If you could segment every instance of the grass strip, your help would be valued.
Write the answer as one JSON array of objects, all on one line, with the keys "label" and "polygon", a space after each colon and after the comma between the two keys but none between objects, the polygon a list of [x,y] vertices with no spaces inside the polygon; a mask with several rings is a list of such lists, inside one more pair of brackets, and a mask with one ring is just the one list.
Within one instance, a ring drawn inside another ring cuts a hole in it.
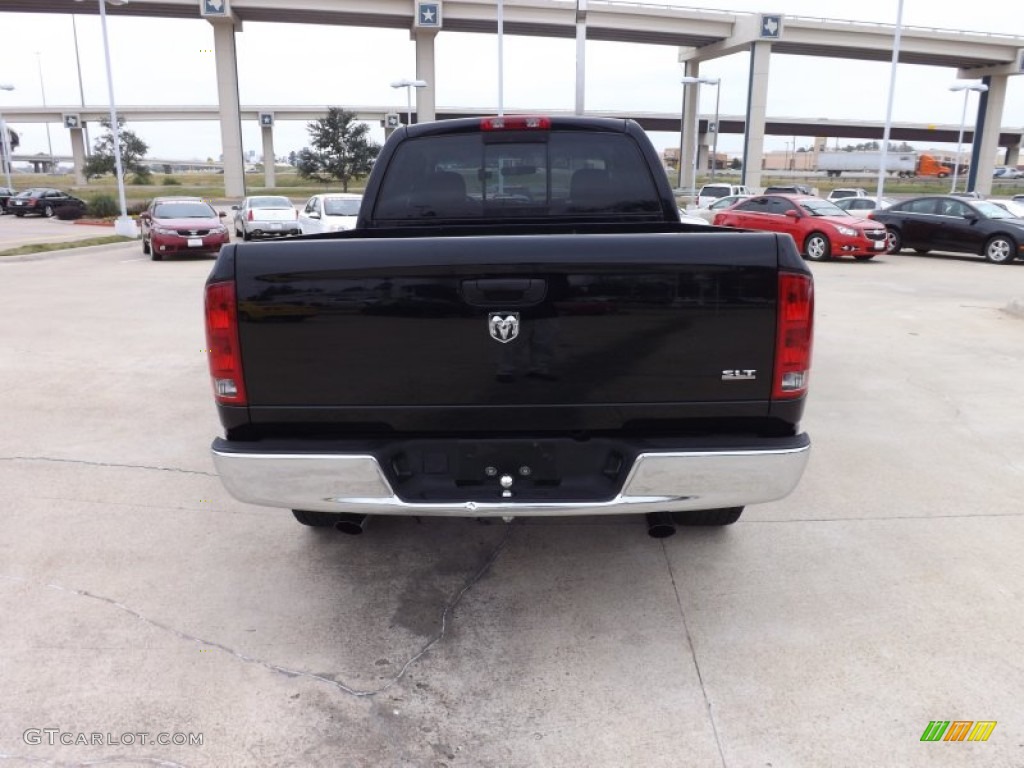
[{"label": "grass strip", "polygon": [[80,240],[62,242],[29,244],[15,248],[0,251],[0,257],[27,255],[81,247],[128,242],[134,240],[132,238],[114,235],[88,238]]}]

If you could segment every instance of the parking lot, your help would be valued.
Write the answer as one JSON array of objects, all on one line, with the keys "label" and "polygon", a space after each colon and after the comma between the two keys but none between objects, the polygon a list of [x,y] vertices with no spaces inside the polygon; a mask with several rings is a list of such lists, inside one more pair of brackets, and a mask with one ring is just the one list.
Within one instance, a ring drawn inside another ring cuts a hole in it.
[{"label": "parking lot", "polygon": [[[210,259],[150,262],[136,243],[0,261],[0,509],[0,756],[9,766],[50,765],[612,766],[1024,766],[1024,556],[1024,413],[1018,389],[1024,380],[1024,262],[995,267],[975,257],[902,255],[812,265],[818,286],[815,360],[805,425],[814,442],[811,463],[798,491],[785,501],[749,508],[737,524],[722,530],[684,530],[663,541],[647,537],[642,520],[618,517],[484,524],[467,519],[376,518],[359,537],[301,527],[287,511],[251,507],[230,499],[214,474],[207,447],[219,430],[206,370],[201,297]],[[921,742],[922,732],[934,720],[997,721],[987,742]],[[0,218],[0,251],[28,223]],[[202,745],[175,742],[199,733]]]}]

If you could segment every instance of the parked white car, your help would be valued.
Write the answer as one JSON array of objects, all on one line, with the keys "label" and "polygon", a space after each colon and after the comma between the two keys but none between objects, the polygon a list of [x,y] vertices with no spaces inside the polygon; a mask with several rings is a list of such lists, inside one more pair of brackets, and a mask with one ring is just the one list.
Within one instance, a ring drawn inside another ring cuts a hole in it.
[{"label": "parked white car", "polygon": [[1016,168],[1006,167],[996,167],[993,172],[993,178],[1002,179],[1019,179],[1024,177],[1024,173]]},{"label": "parked white car", "polygon": [[688,215],[700,218],[710,225],[712,223],[716,214],[721,211],[731,207],[740,201],[752,197],[752,195],[746,194],[736,194],[719,198],[710,203],[708,206],[694,209],[688,211]]},{"label": "parked white car", "polygon": [[1002,200],[991,200],[989,201],[999,206],[1011,213],[1015,218],[1024,219],[1024,201]]},{"label": "parked white car", "polygon": [[887,208],[896,202],[894,199],[886,198],[879,198],[872,196],[857,196],[853,197],[847,197],[832,201],[838,206],[851,215],[861,218],[867,218],[870,213],[878,209],[883,209]]},{"label": "parked white car", "polygon": [[826,199],[835,202],[838,200],[853,197],[865,197],[869,195],[866,190],[862,188],[836,188],[830,192]]},{"label": "parked white car", "polygon": [[244,198],[240,205],[232,206],[234,213],[234,227],[236,236],[240,236],[247,241],[255,238],[301,234],[295,209],[288,197],[278,196],[252,196]]},{"label": "parked white car", "polygon": [[362,195],[342,193],[325,193],[315,195],[308,200],[299,214],[298,221],[302,234],[312,234],[342,231],[354,228],[362,200]]},{"label": "parked white car", "polygon": [[697,204],[698,208],[704,208],[710,205],[720,198],[728,196],[737,195],[753,196],[753,190],[744,185],[736,185],[723,183],[705,184],[700,190],[697,197]]},{"label": "parked white car", "polygon": [[701,225],[708,225],[711,223],[704,218],[696,215],[696,209],[686,210],[682,208],[678,208],[678,211],[681,223]]}]

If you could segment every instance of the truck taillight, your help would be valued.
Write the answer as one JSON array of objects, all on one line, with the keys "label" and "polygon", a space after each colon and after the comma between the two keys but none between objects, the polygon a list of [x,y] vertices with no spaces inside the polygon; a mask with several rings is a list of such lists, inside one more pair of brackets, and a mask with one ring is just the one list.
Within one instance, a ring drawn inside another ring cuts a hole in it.
[{"label": "truck taillight", "polygon": [[482,119],[480,125],[482,131],[521,130],[547,130],[551,128],[551,121],[549,117],[533,116],[502,116],[500,117],[490,117]]},{"label": "truck taillight", "polygon": [[243,377],[238,329],[236,292],[234,282],[228,281],[207,285],[205,308],[207,351],[215,397],[218,403],[226,405],[247,405],[247,400]]},{"label": "truck taillight", "polygon": [[814,306],[812,277],[804,274],[781,273],[779,277],[778,302],[778,320],[772,397],[776,399],[793,399],[806,395],[812,351]]}]

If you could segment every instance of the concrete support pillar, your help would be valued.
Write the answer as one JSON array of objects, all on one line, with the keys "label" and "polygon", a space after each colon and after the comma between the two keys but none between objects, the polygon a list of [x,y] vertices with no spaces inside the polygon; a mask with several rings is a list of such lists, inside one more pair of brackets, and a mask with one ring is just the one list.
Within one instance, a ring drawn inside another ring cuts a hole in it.
[{"label": "concrete support pillar", "polygon": [[228,197],[245,197],[245,184],[243,150],[240,117],[240,108],[234,23],[230,21],[210,21],[214,32],[215,59],[220,117],[225,193]]},{"label": "concrete support pillar", "polygon": [[585,113],[585,78],[586,28],[587,0],[576,0],[576,69],[575,92],[575,114],[581,116]]},{"label": "concrete support pillar", "polygon": [[274,151],[273,134],[273,126],[262,126],[263,161],[265,172],[265,186],[268,188],[275,188],[276,184],[276,163]]},{"label": "concrete support pillar", "polygon": [[437,34],[436,30],[427,30],[417,29],[412,32],[416,45],[416,79],[424,81],[428,84],[424,87],[414,89],[416,93],[416,122],[430,122],[436,119],[435,89],[436,85],[434,43]]},{"label": "concrete support pillar", "polygon": [[1007,147],[1005,165],[1012,167],[1016,167],[1020,162],[1020,143]]},{"label": "concrete support pillar", "polygon": [[761,173],[766,122],[767,98],[771,44],[764,42],[755,42],[751,44],[750,66],[746,120],[746,131],[744,137],[743,162],[741,183],[754,188],[761,187]]},{"label": "concrete support pillar", "polygon": [[[679,187],[688,190],[692,190],[696,195],[693,163],[697,137],[697,116],[699,89],[699,84],[681,84],[682,92],[681,123],[680,164]],[[695,61],[687,61],[684,65],[684,73],[686,77],[699,77],[699,63]]]},{"label": "concrete support pillar", "polygon": [[978,115],[973,143],[971,165],[968,178],[968,190],[975,190],[987,196],[991,191],[993,174],[1008,80],[1008,75],[994,75],[983,78],[983,82],[989,86],[989,90],[980,94]]},{"label": "concrete support pillar", "polygon": [[88,184],[84,174],[84,166],[86,159],[84,132],[82,128],[69,128],[72,151],[73,165],[73,170],[76,186],[83,186]]},{"label": "concrete support pillar", "polygon": [[710,171],[710,157],[709,134],[705,133],[699,133],[697,145],[698,155],[698,175],[703,174],[708,174]]}]

